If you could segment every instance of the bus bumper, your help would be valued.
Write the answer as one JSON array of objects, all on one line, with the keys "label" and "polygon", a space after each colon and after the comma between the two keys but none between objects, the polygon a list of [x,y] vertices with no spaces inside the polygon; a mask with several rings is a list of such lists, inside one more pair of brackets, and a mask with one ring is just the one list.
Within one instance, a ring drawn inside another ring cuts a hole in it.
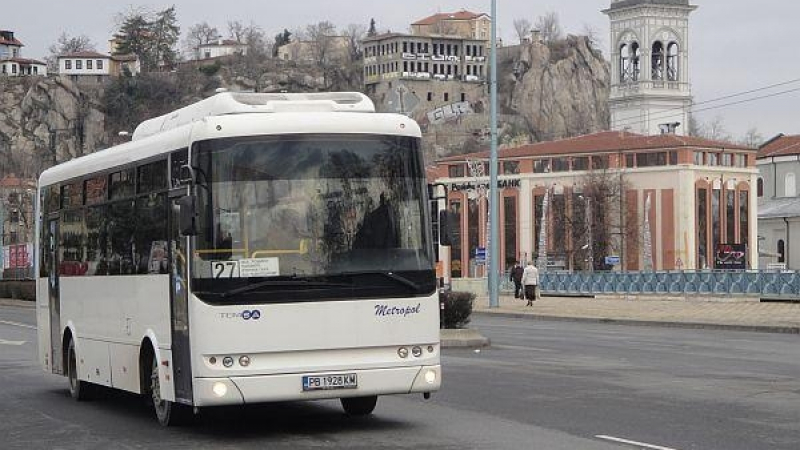
[{"label": "bus bumper", "polygon": [[[194,405],[200,407],[300,400],[310,400],[379,395],[437,392],[441,385],[441,365],[433,365],[364,370],[351,370],[331,372],[317,372],[305,374],[287,374],[222,378],[195,378],[194,383]],[[304,375],[343,374],[357,373],[358,388],[304,391],[302,379]]]}]

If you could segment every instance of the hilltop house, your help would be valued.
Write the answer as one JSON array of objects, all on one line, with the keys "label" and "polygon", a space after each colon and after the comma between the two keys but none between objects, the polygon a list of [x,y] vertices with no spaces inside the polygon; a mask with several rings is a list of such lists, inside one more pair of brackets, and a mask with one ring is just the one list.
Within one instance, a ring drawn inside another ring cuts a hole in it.
[{"label": "hilltop house", "polygon": [[5,76],[27,76],[36,75],[47,76],[47,67],[46,63],[36,60],[24,58],[21,55],[22,42],[15,38],[14,32],[6,30],[0,30],[0,75]]},{"label": "hilltop house", "polygon": [[221,39],[217,41],[199,45],[196,50],[196,59],[200,60],[235,55],[247,55],[248,45],[234,40],[225,40]]}]

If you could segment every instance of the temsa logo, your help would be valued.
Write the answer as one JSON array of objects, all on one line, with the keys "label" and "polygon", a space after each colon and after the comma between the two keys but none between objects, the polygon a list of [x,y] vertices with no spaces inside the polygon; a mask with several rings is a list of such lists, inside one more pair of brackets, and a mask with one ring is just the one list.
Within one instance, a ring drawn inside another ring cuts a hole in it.
[{"label": "temsa logo", "polygon": [[241,312],[223,312],[218,314],[218,317],[222,319],[235,319],[240,318],[244,320],[256,320],[260,319],[261,315],[260,310],[255,309],[253,310],[245,310]]}]

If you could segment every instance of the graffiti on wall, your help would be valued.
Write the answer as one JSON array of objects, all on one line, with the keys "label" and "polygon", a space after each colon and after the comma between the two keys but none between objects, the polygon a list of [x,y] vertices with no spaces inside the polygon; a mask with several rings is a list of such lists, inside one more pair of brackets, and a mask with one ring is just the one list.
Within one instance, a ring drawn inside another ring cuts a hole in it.
[{"label": "graffiti on wall", "polygon": [[450,104],[439,107],[427,113],[427,118],[431,124],[442,124],[459,118],[466,115],[473,114],[474,112],[469,102],[464,101]]}]

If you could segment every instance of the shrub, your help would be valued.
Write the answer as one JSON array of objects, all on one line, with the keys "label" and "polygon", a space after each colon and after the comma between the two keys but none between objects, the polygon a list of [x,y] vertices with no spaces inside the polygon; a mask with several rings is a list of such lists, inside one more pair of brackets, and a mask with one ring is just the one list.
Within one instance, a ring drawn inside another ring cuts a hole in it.
[{"label": "shrub", "polygon": [[443,306],[441,313],[441,327],[447,329],[455,329],[464,328],[470,321],[475,294],[468,292],[461,292],[448,291],[439,293],[440,302]]},{"label": "shrub", "polygon": [[205,75],[210,77],[215,75],[221,70],[221,65],[219,61],[216,61],[212,64],[199,66],[198,70]]}]

